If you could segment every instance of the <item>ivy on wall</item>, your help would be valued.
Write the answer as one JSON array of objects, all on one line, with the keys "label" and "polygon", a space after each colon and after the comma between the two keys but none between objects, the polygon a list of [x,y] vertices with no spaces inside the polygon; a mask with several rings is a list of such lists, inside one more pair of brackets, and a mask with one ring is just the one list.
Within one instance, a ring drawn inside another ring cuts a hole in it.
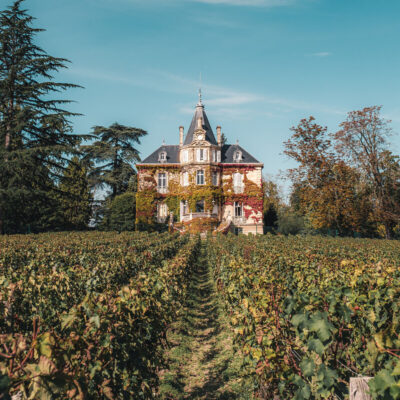
[{"label": "ivy on wall", "polygon": [[[160,165],[158,166],[141,166],[138,173],[139,177],[139,190],[137,194],[137,205],[136,224],[155,224],[157,214],[157,203],[166,202],[169,211],[173,213],[175,219],[179,221],[181,201],[187,201],[189,212],[196,212],[196,205],[198,201],[204,200],[204,212],[212,212],[213,206],[231,205],[235,202],[243,203],[244,217],[253,219],[257,223],[262,220],[263,198],[262,186],[258,185],[247,177],[247,173],[255,170],[255,166],[244,166],[232,165],[224,166],[222,170],[207,166],[203,166],[205,185],[196,185],[196,175],[198,168],[192,167],[182,170],[180,166]],[[168,190],[166,194],[157,193],[157,174],[162,172],[168,173]],[[234,193],[233,176],[236,172],[243,174],[244,193]],[[223,179],[221,187],[212,185],[212,175],[214,171],[222,174]],[[188,172],[188,186],[182,186],[180,180],[181,171]],[[194,222],[202,218],[198,218],[189,223],[203,226],[206,222]],[[213,225],[214,221],[209,221]]]}]

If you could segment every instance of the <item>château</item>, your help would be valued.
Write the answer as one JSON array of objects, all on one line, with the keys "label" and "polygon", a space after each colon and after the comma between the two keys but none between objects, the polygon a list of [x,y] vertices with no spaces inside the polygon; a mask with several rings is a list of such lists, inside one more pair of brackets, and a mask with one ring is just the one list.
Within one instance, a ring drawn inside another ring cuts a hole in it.
[{"label": "ch\u00e2teau", "polygon": [[168,223],[176,229],[183,231],[193,231],[194,226],[199,231],[232,231],[236,233],[263,234],[263,209],[262,164],[238,144],[223,144],[224,137],[220,125],[216,127],[216,139],[207,117],[200,93],[199,98],[190,126],[185,135],[183,125],[179,129],[179,145],[164,144],[137,165],[138,175],[137,212],[136,224]]}]

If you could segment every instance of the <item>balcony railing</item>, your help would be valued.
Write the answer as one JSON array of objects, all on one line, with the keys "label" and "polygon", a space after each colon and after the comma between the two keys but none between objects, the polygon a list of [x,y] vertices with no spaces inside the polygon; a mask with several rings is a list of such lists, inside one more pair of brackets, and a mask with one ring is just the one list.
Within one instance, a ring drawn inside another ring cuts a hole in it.
[{"label": "balcony railing", "polygon": [[197,218],[216,218],[219,216],[216,214],[214,214],[210,212],[196,212],[192,213],[186,214],[182,216],[182,221],[187,222]]},{"label": "balcony railing", "polygon": [[246,224],[246,218],[243,216],[237,216],[233,217],[233,223],[236,225],[242,225]]}]

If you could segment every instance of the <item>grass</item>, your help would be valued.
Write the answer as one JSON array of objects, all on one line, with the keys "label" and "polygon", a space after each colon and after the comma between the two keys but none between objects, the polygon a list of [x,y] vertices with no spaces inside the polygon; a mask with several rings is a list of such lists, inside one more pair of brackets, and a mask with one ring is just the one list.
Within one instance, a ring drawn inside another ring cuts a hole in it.
[{"label": "grass", "polygon": [[253,398],[251,388],[241,375],[243,361],[242,356],[234,347],[232,340],[232,333],[218,298],[212,277],[211,268],[207,261],[204,246],[201,255],[198,259],[197,269],[193,277],[186,305],[179,320],[174,323],[169,332],[167,338],[169,345],[166,354],[168,368],[160,372],[160,387],[158,395],[159,399],[242,399],[248,400]]}]

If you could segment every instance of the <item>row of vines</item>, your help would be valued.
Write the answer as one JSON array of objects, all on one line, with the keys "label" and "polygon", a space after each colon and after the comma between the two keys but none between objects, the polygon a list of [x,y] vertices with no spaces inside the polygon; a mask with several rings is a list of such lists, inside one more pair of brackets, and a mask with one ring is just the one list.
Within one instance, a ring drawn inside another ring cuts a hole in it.
[{"label": "row of vines", "polygon": [[214,270],[219,295],[225,305],[235,336],[235,341],[246,356],[245,372],[251,376],[255,383],[255,392],[259,398],[272,399],[348,399],[349,393],[348,385],[351,377],[368,376],[374,378],[369,381],[370,393],[374,399],[400,399],[400,244],[396,241],[385,241],[319,238],[281,237],[269,235],[265,237],[222,237],[209,241],[208,250]]},{"label": "row of vines", "polygon": [[162,348],[165,344],[165,335],[169,325],[179,315],[199,249],[199,240],[185,236],[163,234],[125,233],[94,233],[65,233],[4,237],[0,238],[0,342],[0,398],[6,399],[13,395],[25,399],[45,399],[62,398],[77,399],[104,398],[113,399],[152,398],[158,383],[157,372],[163,365]]}]

